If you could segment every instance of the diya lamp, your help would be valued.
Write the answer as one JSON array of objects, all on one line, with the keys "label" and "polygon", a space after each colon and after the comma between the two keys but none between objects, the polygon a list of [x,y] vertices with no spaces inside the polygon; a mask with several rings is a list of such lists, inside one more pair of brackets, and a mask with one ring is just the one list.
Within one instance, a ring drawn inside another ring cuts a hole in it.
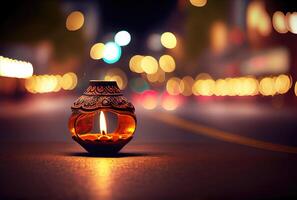
[{"label": "diya lamp", "polygon": [[[114,81],[107,81],[91,80],[83,95],[78,98],[71,107],[72,111],[69,121],[69,129],[72,135],[72,138],[82,146],[86,150],[90,153],[97,154],[115,153],[121,150],[132,138],[136,128],[136,119],[134,106],[124,97],[116,82]],[[107,132],[105,113],[110,112],[116,114],[118,121],[117,127],[114,132],[110,133]],[[99,114],[100,128],[100,133],[91,133],[92,129],[94,128],[95,116]]]}]

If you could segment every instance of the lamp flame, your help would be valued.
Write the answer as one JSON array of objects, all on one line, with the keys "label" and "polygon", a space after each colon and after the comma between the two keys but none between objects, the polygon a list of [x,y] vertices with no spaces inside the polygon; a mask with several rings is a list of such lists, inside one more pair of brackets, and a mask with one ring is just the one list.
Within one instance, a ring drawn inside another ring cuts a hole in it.
[{"label": "lamp flame", "polygon": [[99,120],[100,124],[100,133],[103,135],[105,135],[107,132],[106,120],[105,117],[104,112],[100,111],[100,122]]}]

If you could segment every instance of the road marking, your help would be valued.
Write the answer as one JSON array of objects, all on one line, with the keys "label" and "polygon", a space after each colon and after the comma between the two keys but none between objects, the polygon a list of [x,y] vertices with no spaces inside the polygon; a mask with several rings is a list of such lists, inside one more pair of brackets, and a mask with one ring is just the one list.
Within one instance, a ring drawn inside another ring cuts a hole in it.
[{"label": "road marking", "polygon": [[290,153],[297,154],[297,147],[289,146],[278,144],[263,141],[254,139],[248,137],[242,136],[213,128],[186,120],[180,117],[178,117],[174,115],[166,113],[156,112],[153,116],[151,115],[153,118],[174,126],[182,128],[192,132],[196,134],[202,135],[225,141],[227,142],[239,144],[251,147],[267,150],[279,152]]}]

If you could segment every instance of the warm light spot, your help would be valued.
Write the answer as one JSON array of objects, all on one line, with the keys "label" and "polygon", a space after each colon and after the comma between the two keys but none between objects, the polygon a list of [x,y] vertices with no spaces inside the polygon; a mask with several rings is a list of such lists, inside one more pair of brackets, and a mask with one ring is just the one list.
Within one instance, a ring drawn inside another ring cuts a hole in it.
[{"label": "warm light spot", "polygon": [[129,67],[132,72],[140,73],[144,72],[141,66],[141,60],[145,57],[140,55],[136,55],[132,57],[131,58],[129,62]]},{"label": "warm light spot", "polygon": [[120,46],[125,46],[129,44],[131,40],[131,36],[129,32],[125,31],[121,31],[117,33],[114,38],[115,43],[116,43]]},{"label": "warm light spot", "polygon": [[165,80],[165,72],[161,69],[159,68],[157,72],[153,74],[148,74],[146,75],[149,82],[154,82],[152,83],[157,82],[164,82]]},{"label": "warm light spot", "polygon": [[67,18],[66,21],[66,28],[70,31],[75,31],[79,29],[83,26],[84,22],[84,15],[79,11],[75,11],[71,13],[70,13]]},{"label": "warm light spot", "polygon": [[176,47],[177,41],[177,40],[174,34],[170,32],[166,32],[162,34],[161,37],[161,44],[165,47],[169,49],[171,49],[175,47]]},{"label": "warm light spot", "polygon": [[215,81],[211,79],[208,79],[204,80],[198,80],[194,83],[193,88],[192,87],[193,93],[194,95],[211,96],[214,94],[215,90]]},{"label": "warm light spot", "polygon": [[190,3],[194,6],[198,7],[202,7],[206,5],[207,1],[208,0],[190,0]]},{"label": "warm light spot", "polygon": [[174,77],[170,78],[167,82],[166,87],[167,92],[171,95],[177,95],[181,93],[181,89],[180,85],[181,79],[180,79],[176,77]]},{"label": "warm light spot", "polygon": [[170,111],[176,110],[177,108],[180,104],[179,96],[177,96],[169,95],[168,93],[164,93],[162,96],[162,100],[161,105],[165,110]]},{"label": "warm light spot", "polygon": [[91,48],[90,53],[90,57],[95,60],[99,60],[99,59],[103,58],[104,50],[105,45],[102,43],[98,43],[94,44]]},{"label": "warm light spot", "polygon": [[21,78],[27,78],[33,75],[33,68],[32,64],[28,62],[22,61],[17,60],[1,56],[0,57],[0,76],[8,77]]},{"label": "warm light spot", "polygon": [[283,75],[280,75],[276,78],[275,83],[275,88],[277,93],[281,94],[285,94],[289,90],[291,86],[291,82],[290,78],[286,75],[282,74]]},{"label": "warm light spot", "polygon": [[121,47],[114,42],[108,42],[107,44],[106,42],[103,53],[103,58],[104,62],[109,63],[107,64],[112,64],[116,62],[120,59],[122,51],[121,53]]},{"label": "warm light spot", "polygon": [[290,31],[291,32],[295,34],[297,34],[297,12],[292,12],[294,13],[289,14],[291,13],[288,13],[288,27]]},{"label": "warm light spot", "polygon": [[276,11],[273,15],[273,26],[276,31],[280,33],[287,33],[288,31],[286,24],[286,19],[285,15],[281,12],[280,11]]},{"label": "warm light spot", "polygon": [[157,72],[158,68],[158,63],[156,59],[154,57],[150,56],[145,56],[141,61],[141,66],[144,72],[146,72],[148,74],[153,74]]},{"label": "warm light spot", "polygon": [[181,93],[185,96],[191,96],[192,94],[192,87],[194,83],[194,79],[190,76],[187,76],[183,77],[180,83],[180,85]]},{"label": "warm light spot", "polygon": [[127,84],[127,77],[124,71],[119,68],[113,68],[109,70],[108,70],[106,74],[104,79],[108,81],[116,81],[117,83],[117,84],[121,90],[126,88]]},{"label": "warm light spot", "polygon": [[61,83],[61,87],[65,90],[71,90],[75,88],[77,84],[77,78],[76,74],[73,73],[73,72],[69,72],[65,74],[62,77]]},{"label": "warm light spot", "polygon": [[261,35],[264,36],[268,36],[271,32],[271,20],[268,14],[266,12],[266,14],[262,16],[259,20],[259,25],[258,29]]},{"label": "warm light spot", "polygon": [[145,109],[151,110],[156,108],[157,106],[158,100],[158,96],[156,91],[150,90],[148,90],[142,93],[141,101],[142,105]]},{"label": "warm light spot", "polygon": [[159,62],[160,68],[165,72],[173,72],[175,70],[176,64],[175,66],[175,61],[172,56],[168,55],[164,55],[160,57]]},{"label": "warm light spot", "polygon": [[264,78],[260,81],[259,90],[262,95],[267,96],[272,96],[276,94],[276,91],[274,85],[275,85],[274,82],[273,78],[267,77],[265,78]]},{"label": "warm light spot", "polygon": [[197,75],[195,79],[196,80],[200,80],[198,79],[203,80],[208,79],[212,79],[212,77],[207,73],[201,73]]},{"label": "warm light spot", "polygon": [[223,22],[217,21],[219,22],[215,22],[211,27],[210,34],[210,40],[212,51],[215,53],[220,53],[226,48],[228,41],[228,31],[225,23]]},{"label": "warm light spot", "polygon": [[215,88],[214,93],[216,96],[226,96],[229,92],[229,88],[226,80],[222,79],[217,79],[219,80],[216,80],[215,84]]},{"label": "warm light spot", "polygon": [[260,1],[253,1],[248,5],[247,12],[247,25],[249,30],[251,31],[255,31],[255,30],[263,36],[266,36],[270,34],[271,32],[271,22],[270,17],[266,10],[265,9],[264,3]]}]

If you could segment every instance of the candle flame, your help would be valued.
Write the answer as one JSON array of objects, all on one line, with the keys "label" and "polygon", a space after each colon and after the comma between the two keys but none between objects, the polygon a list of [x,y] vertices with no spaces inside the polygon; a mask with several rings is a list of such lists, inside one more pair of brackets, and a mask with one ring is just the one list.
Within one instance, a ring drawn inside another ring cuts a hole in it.
[{"label": "candle flame", "polygon": [[105,117],[104,112],[100,111],[100,122],[99,120],[100,124],[100,133],[103,135],[105,135],[107,132],[106,120]]}]

